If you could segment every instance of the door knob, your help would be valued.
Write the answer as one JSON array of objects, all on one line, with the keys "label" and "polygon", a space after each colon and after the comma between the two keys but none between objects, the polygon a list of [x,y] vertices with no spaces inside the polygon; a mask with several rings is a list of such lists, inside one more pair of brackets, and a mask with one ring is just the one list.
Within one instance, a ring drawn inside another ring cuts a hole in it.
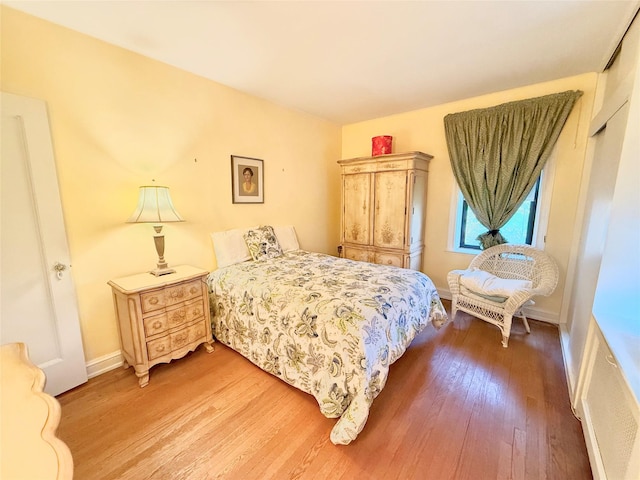
[{"label": "door knob", "polygon": [[62,275],[65,270],[66,272],[67,266],[59,262],[56,262],[53,267],[53,269],[56,273],[56,275],[58,279],[62,279]]}]

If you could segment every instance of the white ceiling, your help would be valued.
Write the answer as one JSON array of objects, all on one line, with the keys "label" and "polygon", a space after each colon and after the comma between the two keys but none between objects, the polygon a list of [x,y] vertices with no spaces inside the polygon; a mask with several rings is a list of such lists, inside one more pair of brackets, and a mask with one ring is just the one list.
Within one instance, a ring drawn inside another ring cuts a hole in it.
[{"label": "white ceiling", "polygon": [[4,4],[259,97],[342,124],[350,123],[422,108],[489,93],[593,71],[602,70],[639,5],[638,0],[472,1],[206,1],[59,1],[3,1]]}]

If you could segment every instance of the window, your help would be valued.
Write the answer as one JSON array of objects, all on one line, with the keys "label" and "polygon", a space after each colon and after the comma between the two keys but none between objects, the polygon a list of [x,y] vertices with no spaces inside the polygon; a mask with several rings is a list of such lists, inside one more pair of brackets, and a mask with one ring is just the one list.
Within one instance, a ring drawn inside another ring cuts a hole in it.
[{"label": "window", "polygon": [[[511,243],[525,243],[534,246],[542,241],[536,238],[542,218],[541,211],[541,194],[544,175],[541,175],[525,200],[511,219],[500,230],[503,236]],[[453,250],[462,252],[477,253],[481,249],[477,236],[488,231],[477,219],[459,190],[457,190],[457,209]]]},{"label": "window", "polygon": [[[527,197],[513,216],[500,230],[503,236],[511,243],[525,243],[531,245],[533,240],[534,229],[537,210],[539,188],[540,184],[540,176]],[[480,250],[481,248],[477,237],[488,230],[478,220],[473,212],[468,206],[461,193],[460,195],[462,206],[458,247]]]},{"label": "window", "polygon": [[[501,230],[502,235],[512,243],[527,243],[537,248],[544,249],[545,239],[552,196],[556,166],[556,154],[555,149],[536,183],[518,211]],[[452,195],[451,202],[448,248],[451,251],[476,255],[480,250],[479,243],[476,239],[479,234],[486,232],[486,228],[479,223],[472,212],[468,207],[457,185]]]}]

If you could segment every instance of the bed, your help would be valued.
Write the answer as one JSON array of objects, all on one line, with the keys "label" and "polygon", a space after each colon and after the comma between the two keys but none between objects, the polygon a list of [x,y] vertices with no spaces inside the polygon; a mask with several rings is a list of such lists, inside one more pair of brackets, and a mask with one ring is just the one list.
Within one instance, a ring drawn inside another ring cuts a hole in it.
[{"label": "bed", "polygon": [[422,272],[349,260],[299,249],[293,227],[263,227],[214,233],[213,240],[219,267],[207,277],[212,314],[212,327],[215,338],[244,356],[259,367],[301,390],[314,396],[322,414],[329,418],[339,418],[330,435],[333,444],[349,444],[364,428],[372,403],[386,383],[390,365],[404,353],[416,335],[430,323],[438,329],[447,321],[447,315],[431,280]]}]

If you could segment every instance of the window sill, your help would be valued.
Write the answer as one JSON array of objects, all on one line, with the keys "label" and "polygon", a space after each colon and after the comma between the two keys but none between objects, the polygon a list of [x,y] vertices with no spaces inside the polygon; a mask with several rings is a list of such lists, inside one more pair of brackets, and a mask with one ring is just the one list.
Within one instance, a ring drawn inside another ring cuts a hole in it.
[{"label": "window sill", "polygon": [[454,253],[459,253],[471,255],[475,256],[482,252],[482,250],[470,249],[466,248],[454,247],[448,247],[447,251]]}]

